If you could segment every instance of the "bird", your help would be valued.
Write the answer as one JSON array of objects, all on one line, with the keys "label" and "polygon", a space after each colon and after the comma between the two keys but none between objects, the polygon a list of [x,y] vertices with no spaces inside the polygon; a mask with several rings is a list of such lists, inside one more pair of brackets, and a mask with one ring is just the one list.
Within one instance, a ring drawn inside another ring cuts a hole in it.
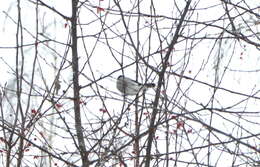
[{"label": "bird", "polygon": [[116,84],[117,88],[123,95],[128,96],[136,95],[140,92],[142,92],[148,89],[148,88],[152,88],[156,86],[154,83],[148,83],[142,84],[136,81],[122,75],[118,76]]}]

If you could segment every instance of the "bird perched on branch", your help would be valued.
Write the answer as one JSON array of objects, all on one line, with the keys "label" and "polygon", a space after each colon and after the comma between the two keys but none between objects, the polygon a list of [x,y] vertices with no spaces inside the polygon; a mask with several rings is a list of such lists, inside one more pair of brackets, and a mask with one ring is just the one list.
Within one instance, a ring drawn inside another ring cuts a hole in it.
[{"label": "bird perched on branch", "polygon": [[137,92],[142,92],[148,89],[148,88],[152,88],[156,86],[155,85],[154,83],[148,83],[142,84],[136,81],[126,77],[122,75],[120,75],[117,79],[117,89],[126,96],[131,95],[136,95],[139,93]]}]

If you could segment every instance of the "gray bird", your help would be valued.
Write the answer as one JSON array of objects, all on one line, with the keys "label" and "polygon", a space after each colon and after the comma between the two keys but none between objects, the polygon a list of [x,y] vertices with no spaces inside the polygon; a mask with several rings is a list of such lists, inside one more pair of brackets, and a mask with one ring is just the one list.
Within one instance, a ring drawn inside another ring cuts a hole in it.
[{"label": "gray bird", "polygon": [[156,86],[155,85],[154,83],[150,83],[142,84],[136,81],[126,77],[122,75],[120,75],[117,79],[117,89],[126,96],[128,95],[132,96],[130,95],[136,95],[139,93],[137,92],[142,92],[148,89],[148,88],[152,88]]}]

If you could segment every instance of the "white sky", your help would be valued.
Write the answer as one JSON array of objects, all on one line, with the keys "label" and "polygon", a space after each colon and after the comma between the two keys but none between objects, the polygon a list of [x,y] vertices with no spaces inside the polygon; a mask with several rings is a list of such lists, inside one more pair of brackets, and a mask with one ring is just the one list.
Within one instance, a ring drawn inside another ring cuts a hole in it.
[{"label": "white sky", "polygon": [[[223,73],[226,66],[229,66],[220,85],[220,87],[247,94],[251,94],[260,89],[259,80],[259,72],[254,70],[260,69],[259,64],[259,60],[260,52],[254,47],[249,45],[242,41],[238,44],[232,40],[223,40],[222,46],[216,48],[209,57],[214,41],[204,41],[194,48],[190,54],[186,53],[186,56],[190,56],[184,75],[193,78],[199,72],[196,79],[210,84],[214,84],[214,60],[215,62],[218,49],[220,52],[221,60],[219,74]],[[15,49],[3,49],[3,47],[11,47],[16,45],[15,41],[16,25],[2,12],[0,15],[0,70],[2,78],[0,82],[2,85],[12,78],[11,71],[5,63],[12,67],[15,65]],[[92,54],[90,61],[96,79],[107,74],[121,68],[111,54],[104,40],[100,40],[95,49],[96,39],[90,37],[84,39],[88,48],[87,49],[88,54]],[[66,21],[51,12],[45,8],[40,8],[40,24],[44,23],[46,30],[46,34],[60,42],[66,43],[68,35],[68,28],[65,28]],[[235,95],[222,90],[218,90],[215,98],[214,107],[231,107],[232,111],[244,111],[259,112],[260,100],[250,99],[236,106],[231,106],[247,97]],[[113,3],[107,0],[102,1],[100,5],[97,0],[88,1],[88,11],[84,6],[80,12],[80,23],[85,24],[95,21],[89,25],[83,25],[83,35],[91,35],[100,32],[101,25],[100,21],[96,20],[98,15],[95,8],[89,6],[100,6],[106,9],[118,9],[112,5]],[[209,103],[213,90],[202,84],[194,83],[190,89],[185,93],[190,99],[179,96],[175,96],[177,101],[191,111],[201,108],[200,104],[205,105]],[[117,101],[113,98],[123,99],[117,91],[115,87],[115,80],[121,71],[112,74],[112,78],[107,78],[97,83],[103,86],[106,90],[99,87],[101,94],[112,98],[105,99],[105,103],[110,112],[115,113],[121,113],[122,101]],[[227,114],[217,113],[221,115],[214,117],[212,127],[223,129],[228,133],[238,132],[239,128],[225,119],[240,123],[244,128],[253,133],[259,132],[260,127],[241,120],[232,114]],[[224,12],[218,0],[205,2],[200,2],[197,7],[202,9],[191,17],[193,20],[206,21],[219,18]],[[52,66],[54,62],[54,51],[50,51],[47,46],[40,44],[39,51],[41,66],[49,87],[54,79],[54,70]],[[119,60],[124,48],[124,54],[129,57],[124,57],[124,65],[134,62],[134,49],[122,43],[124,38],[108,39],[114,50],[122,51],[114,54]],[[22,10],[23,22],[24,27],[35,35],[35,10],[34,5],[24,0]],[[177,44],[171,58],[172,64],[177,64],[168,71],[180,72],[184,62],[183,58],[185,54],[183,50],[186,44],[190,47],[190,43],[181,42]],[[170,16],[175,16],[177,12],[176,8],[172,6],[172,1],[155,1],[156,11],[158,15]],[[116,33],[122,33],[125,31],[119,16],[114,11],[110,11],[106,17],[106,24],[111,26],[116,23],[112,30]],[[102,108],[102,103],[98,97],[87,101],[87,106],[82,110],[90,112],[92,117],[100,117],[103,115],[95,112]],[[64,15],[70,16],[70,0],[57,1],[45,1]],[[16,18],[16,5],[15,1],[0,1],[0,10],[7,12],[12,17]],[[33,46],[24,47],[26,66],[26,71],[30,73],[34,52]],[[166,29],[160,31],[162,35],[166,36],[173,21],[162,20],[158,19],[159,27]],[[62,71],[62,88],[64,89],[71,80],[71,68]],[[172,96],[177,88],[175,77],[171,77],[169,81],[169,86],[166,91],[169,98]],[[197,132],[201,130],[200,136],[206,135],[207,131],[200,125],[192,122],[186,124],[190,126]],[[79,45],[80,66],[83,67],[83,63],[87,59],[86,54],[82,46],[81,39]],[[221,31],[214,28],[208,28],[196,36],[201,37],[206,34],[215,35]],[[49,43],[61,57],[65,54],[65,47],[57,44]],[[231,166],[225,161],[229,161],[233,156],[228,155],[222,156],[217,165],[222,166]],[[158,50],[159,42],[154,32],[151,50],[152,53]],[[134,79],[135,75],[135,65],[125,68],[125,72],[130,77]],[[140,31],[142,45],[148,38],[150,28]],[[142,1],[141,12],[149,14],[150,6],[148,1]],[[24,31],[24,44],[29,44],[34,43],[34,39],[29,34]],[[192,82],[184,79],[181,85],[182,92],[188,89]],[[150,63],[155,66],[159,64],[160,57],[159,54],[154,56]],[[83,96],[93,95],[93,89],[87,88],[81,92]],[[155,93],[153,89],[148,91],[147,101],[153,101]],[[132,8],[130,1],[121,2],[123,10]],[[130,31],[135,30],[136,26],[136,18],[132,18],[129,27]],[[208,123],[208,111],[200,113],[199,117]],[[142,47],[141,55],[148,55],[148,42]],[[150,23],[149,17],[141,20],[140,27],[143,27]],[[197,134],[189,138],[194,141],[194,146],[199,146],[203,143],[202,141],[196,142]],[[203,28],[203,26],[190,26],[190,34],[197,30]],[[91,78],[89,67],[87,66],[82,72],[90,78]],[[246,118],[253,122],[259,122],[259,114],[257,116]],[[81,86],[90,83],[88,79],[81,77]],[[154,72],[150,78],[150,82],[156,82],[158,78]],[[220,152],[216,151],[216,156],[212,155],[212,164],[216,161]],[[251,0],[250,5],[255,6],[259,5],[258,0]],[[188,160],[188,154],[181,154],[180,159]],[[146,130],[148,124],[147,119],[142,127],[142,131]],[[68,122],[72,121],[73,115],[68,111]],[[127,116],[132,117],[134,108],[133,105]],[[116,35],[110,31],[107,32],[108,37],[115,37]],[[36,83],[42,85],[43,80],[36,78]],[[64,108],[71,108],[70,104],[65,101]],[[206,152],[197,155],[206,162],[202,157],[206,156]],[[259,33],[259,25],[251,28]],[[229,23],[218,22],[214,25],[225,25]],[[179,8],[183,9],[182,1],[180,1]],[[213,6],[207,10],[202,10],[208,6]],[[61,59],[58,58],[57,64],[61,64]],[[69,140],[64,140],[66,144],[72,142]],[[141,69],[145,72],[145,67],[141,65]],[[234,20],[238,24],[242,20]],[[51,104],[47,104],[44,108],[48,108]],[[59,140],[54,140],[54,143],[59,143]],[[54,26],[54,19],[58,23]],[[183,32],[187,35],[188,29]],[[255,71],[253,72],[242,72],[240,71]],[[187,143],[182,147],[188,147]],[[37,102],[32,105],[38,106]],[[191,101],[196,100],[197,104]],[[175,109],[174,112],[181,112]],[[163,43],[164,48],[167,43]],[[171,40],[168,36],[167,41]],[[100,14],[104,16],[104,12]],[[104,37],[103,33],[100,37]],[[130,129],[134,127],[126,127]],[[62,120],[55,120],[58,122]]]}]

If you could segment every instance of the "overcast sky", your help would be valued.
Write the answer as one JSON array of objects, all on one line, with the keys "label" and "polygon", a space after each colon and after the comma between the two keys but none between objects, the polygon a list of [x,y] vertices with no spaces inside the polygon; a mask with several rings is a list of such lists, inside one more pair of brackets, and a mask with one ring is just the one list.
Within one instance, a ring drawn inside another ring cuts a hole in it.
[{"label": "overcast sky", "polygon": [[[197,32],[193,37],[199,38],[193,41],[180,38],[180,42],[175,46],[170,59],[171,66],[167,70],[166,76],[168,85],[165,87],[166,97],[175,99],[168,107],[172,109],[171,114],[181,112],[180,106],[191,112],[211,104],[213,108],[230,110],[234,112],[257,112],[257,114],[247,115],[242,119],[236,114],[226,112],[216,111],[213,121],[209,119],[210,112],[206,110],[193,115],[206,123],[212,121],[211,126],[233,135],[242,137],[250,134],[256,134],[260,131],[259,120],[259,99],[246,96],[251,95],[259,97],[260,81],[259,73],[260,69],[259,63],[260,49],[243,41],[226,38],[222,40],[201,40],[204,36],[211,37],[230,37],[225,31],[222,36],[219,34],[224,31],[216,26],[224,26],[227,30],[232,31],[228,21],[219,20],[225,12],[219,0],[213,0],[206,2],[199,2],[193,15],[189,13],[191,20],[213,25],[208,27],[203,24],[187,26],[182,35],[186,37]],[[104,106],[115,115],[120,114],[124,105],[123,98],[116,88],[115,83],[117,76],[122,74],[120,63],[123,62],[124,72],[128,77],[135,79],[136,74],[135,57],[135,52],[126,33],[117,8],[111,1],[106,0],[102,1],[92,0],[81,8],[79,18],[81,26],[78,32],[80,37],[84,36],[85,48],[83,46],[82,38],[79,38],[79,62],[83,75],[80,76],[80,84],[84,86],[101,77],[111,75],[97,82],[97,85],[87,87],[81,91],[81,96],[88,104],[82,109],[86,115],[90,113],[92,120],[100,117],[109,118],[102,113],[95,113]],[[66,44],[69,38],[69,26],[66,20],[44,7],[40,7],[39,18],[39,32],[45,35],[39,35],[39,40],[54,39],[58,43],[50,42],[38,43],[39,55],[35,83],[40,87],[38,91],[44,94],[45,82],[50,88],[54,81],[57,71],[54,67],[63,67],[60,78],[62,90],[69,88],[72,76],[70,64],[71,55]],[[0,1],[0,67],[1,77],[0,84],[4,85],[8,81],[12,83],[14,76],[15,59],[16,33],[17,9],[15,0]],[[161,43],[163,49],[167,47],[172,38],[175,28],[171,29],[173,25],[174,20],[158,17],[157,21],[161,38],[165,37],[164,41],[160,43],[155,32],[155,23],[148,17],[143,17],[140,21],[140,54],[145,57],[154,52],[148,63],[156,69],[160,70],[161,53],[157,53]],[[31,74],[35,51],[35,5],[27,1],[22,0],[22,19],[24,36],[23,41],[24,46],[25,69],[28,79]],[[243,26],[245,19],[253,32],[257,32],[258,38],[253,36],[249,39],[259,44],[259,21],[256,25],[257,18],[251,15],[246,15],[242,17],[237,17],[234,22],[242,33],[247,35],[252,32]],[[178,9],[172,5],[172,0],[166,1],[154,1],[156,8],[157,16],[178,17]],[[189,137],[196,147],[203,144],[203,139],[196,139],[202,136],[207,136],[208,131],[200,124],[191,121],[187,123],[187,127],[191,128],[195,133]],[[140,61],[139,66],[139,82],[157,82],[159,76]],[[70,17],[70,0],[52,1],[45,0],[48,4],[64,15]],[[213,153],[219,153],[212,160],[212,164],[217,163],[217,159],[221,157],[218,166],[231,166],[224,163],[230,160],[234,157],[226,152],[226,156],[220,156],[221,151],[214,149]],[[128,26],[136,44],[136,27],[137,17],[129,19]],[[154,100],[155,90],[151,88],[147,93],[146,99],[147,111],[151,112],[148,105]],[[123,119],[130,119],[130,125],[126,129],[133,131],[134,105]],[[142,0],[140,13],[150,14],[150,3]],[[179,73],[202,82],[184,78],[179,86],[180,78],[169,74],[173,72]],[[121,2],[123,10],[128,11],[132,8],[132,1]],[[247,1],[248,5],[259,8],[259,0]],[[141,131],[145,131],[149,125],[149,121],[144,119]],[[224,141],[232,140],[221,135],[211,140],[217,142],[219,138]],[[97,90],[104,97],[103,101],[98,97],[88,98],[97,94]],[[70,111],[72,105],[65,100],[64,107]],[[178,8],[182,11],[186,3],[180,1]],[[214,90],[210,84],[225,89],[218,89],[213,97]],[[179,156],[183,160],[188,157],[192,159],[189,153]],[[72,125],[73,116],[68,112],[68,119]],[[201,161],[206,162],[203,157],[207,154],[201,153],[199,157]],[[31,106],[38,106],[40,102],[38,98]],[[179,146],[187,149],[191,147],[187,143]],[[249,142],[255,142],[259,144],[258,138],[252,138]],[[164,130],[162,126],[157,135],[162,135]],[[97,6],[102,7],[104,11],[97,12]],[[143,78],[147,71],[148,77],[148,81]],[[42,108],[47,109],[52,104],[47,104]],[[107,23],[104,27],[99,19]],[[70,96],[72,91],[70,88],[67,95]],[[135,98],[129,97],[129,102]],[[88,120],[87,115],[82,120]],[[235,9],[232,14],[237,15]],[[100,39],[96,39],[100,32]],[[193,46],[192,50],[186,48]],[[63,58],[67,56],[65,63]],[[58,139],[53,142],[59,143]],[[254,11],[259,13],[260,9]],[[67,140],[66,144],[72,141]],[[234,149],[234,145],[229,148]],[[165,143],[161,143],[163,147]]]}]

